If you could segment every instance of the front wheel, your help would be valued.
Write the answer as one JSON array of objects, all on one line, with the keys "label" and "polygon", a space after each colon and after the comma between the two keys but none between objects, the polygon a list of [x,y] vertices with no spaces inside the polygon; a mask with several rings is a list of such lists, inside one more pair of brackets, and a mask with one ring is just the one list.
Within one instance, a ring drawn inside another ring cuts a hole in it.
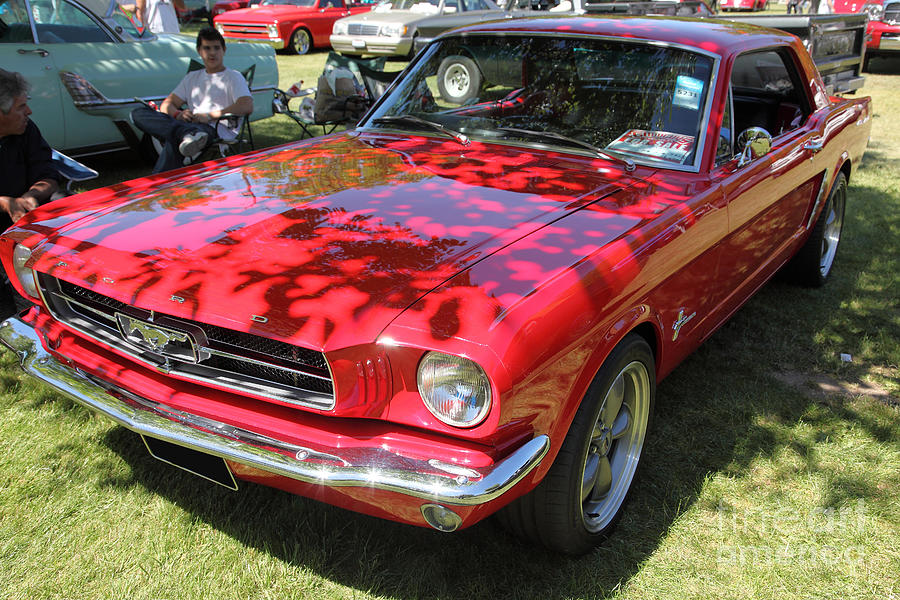
[{"label": "front wheel", "polygon": [[624,339],[612,352],[597,374],[579,408],[556,459],[542,482],[531,492],[504,508],[498,516],[503,524],[514,533],[559,552],[575,555],[587,553],[604,540],[619,519],[635,476],[645,441],[655,394],[655,372],[652,352],[646,341],[635,333]]},{"label": "front wheel", "polygon": [[311,38],[309,32],[301,28],[294,32],[291,37],[287,48],[291,54],[303,55],[308,53],[311,48]]},{"label": "front wheel", "polygon": [[843,173],[839,173],[832,187],[825,205],[808,239],[792,260],[789,267],[798,283],[811,287],[822,287],[831,273],[841,237],[847,196],[847,179]]},{"label": "front wheel", "polygon": [[482,81],[481,73],[473,60],[464,56],[455,55],[445,58],[439,67],[437,77],[438,90],[441,96],[445,101],[456,104],[463,104],[478,95]]}]

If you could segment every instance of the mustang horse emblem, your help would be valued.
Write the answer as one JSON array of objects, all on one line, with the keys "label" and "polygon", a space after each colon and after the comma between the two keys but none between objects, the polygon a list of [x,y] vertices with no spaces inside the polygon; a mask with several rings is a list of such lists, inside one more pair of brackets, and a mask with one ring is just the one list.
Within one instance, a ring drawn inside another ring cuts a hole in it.
[{"label": "mustang horse emblem", "polygon": [[196,345],[192,337],[186,332],[164,327],[117,313],[117,319],[121,333],[126,340],[137,346],[155,353],[168,357],[196,362]]}]

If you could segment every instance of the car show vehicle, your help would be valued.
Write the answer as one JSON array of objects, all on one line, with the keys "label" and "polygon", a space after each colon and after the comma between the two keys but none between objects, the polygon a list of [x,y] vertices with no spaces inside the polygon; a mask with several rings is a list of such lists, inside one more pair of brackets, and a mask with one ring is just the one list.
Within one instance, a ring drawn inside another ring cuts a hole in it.
[{"label": "car show vehicle", "polygon": [[314,48],[328,46],[333,23],[342,17],[371,10],[371,6],[357,3],[347,3],[343,0],[262,0],[260,5],[229,11],[214,18],[214,25],[226,39],[262,43],[292,54],[305,54]]},{"label": "car show vehicle", "polygon": [[768,6],[768,0],[720,0],[719,7],[723,12],[736,11],[749,11],[753,12],[765,10]]},{"label": "car show vehicle", "polygon": [[847,14],[862,13],[868,17],[867,33],[869,38],[866,53],[866,69],[870,59],[878,57],[887,58],[894,56],[900,56],[900,0],[865,0],[834,0],[834,13]]},{"label": "car show vehicle", "polygon": [[[32,0],[7,0],[0,21],[0,62],[4,69],[21,72],[33,86],[29,104],[33,112],[31,117],[52,147],[76,157],[140,146],[139,132],[130,122],[130,113],[142,101],[162,102],[189,70],[192,60],[199,60],[193,38],[183,35],[157,35],[137,29],[115,0],[56,0],[53,4]],[[278,76],[273,50],[249,44],[228,44],[225,64],[239,71],[254,70],[251,88],[254,100],[253,120],[272,116],[272,99]]]},{"label": "car show vehicle", "polygon": [[824,81],[828,94],[853,93],[864,85],[862,73],[867,52],[867,20],[865,14],[823,15],[721,15],[717,17],[737,22],[782,30],[797,36],[807,49]]},{"label": "car show vehicle", "polygon": [[[35,208],[0,237],[0,259],[16,289],[35,305],[0,324],[0,338],[32,376],[139,434],[152,456],[228,487],[256,482],[374,516],[448,532],[471,526],[494,513],[513,533],[562,553],[587,553],[604,539],[622,513],[648,438],[657,385],[779,270],[801,285],[822,286],[834,269],[851,178],[863,155],[872,125],[871,99],[830,97],[805,48],[795,36],[751,26],[696,19],[566,17],[495,21],[444,34],[422,51],[355,128],[99,189]],[[487,80],[464,104],[440,91],[440,67],[448,56],[472,56]]]},{"label": "car show vehicle", "polygon": [[342,54],[353,56],[367,55],[412,57],[416,49],[417,23],[436,15],[466,15],[480,20],[494,18],[503,11],[491,0],[390,0],[379,4],[369,12],[344,18],[335,22],[330,38],[331,47]]}]

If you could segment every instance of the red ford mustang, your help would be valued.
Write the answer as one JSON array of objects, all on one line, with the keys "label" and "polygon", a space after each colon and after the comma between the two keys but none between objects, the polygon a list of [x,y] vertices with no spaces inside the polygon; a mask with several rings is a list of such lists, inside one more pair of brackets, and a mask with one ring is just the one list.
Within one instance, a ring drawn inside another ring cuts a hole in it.
[{"label": "red ford mustang", "polygon": [[[869,99],[830,98],[802,44],[790,35],[743,25],[644,18],[553,18],[481,24],[440,37],[425,49],[356,129],[96,190],[35,209],[0,238],[2,261],[17,289],[36,306],[0,325],[0,339],[19,356],[27,372],[141,435],[152,455],[232,488],[241,480],[262,483],[369,514],[444,531],[467,527],[495,512],[513,531],[562,552],[578,554],[594,548],[617,520],[635,476],[648,430],[657,383],[781,268],[790,269],[799,284],[822,285],[834,265],[850,178],[864,151],[871,126]],[[452,93],[452,65],[461,63],[479,69],[478,93],[462,101]]]}]

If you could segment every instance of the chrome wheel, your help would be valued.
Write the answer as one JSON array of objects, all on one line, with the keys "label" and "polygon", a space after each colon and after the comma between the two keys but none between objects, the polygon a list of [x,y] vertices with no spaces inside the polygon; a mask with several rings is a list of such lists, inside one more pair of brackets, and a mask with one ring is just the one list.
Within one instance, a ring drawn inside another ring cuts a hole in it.
[{"label": "chrome wheel", "polygon": [[606,528],[617,514],[626,497],[638,465],[646,434],[652,395],[650,377],[644,362],[634,361],[625,366],[615,378],[604,399],[593,429],[583,464],[581,490],[582,512],[586,529],[591,532],[598,532]]},{"label": "chrome wheel", "polygon": [[310,34],[304,29],[298,29],[291,37],[290,46],[292,51],[297,54],[302,55],[306,54],[310,49],[311,43]]},{"label": "chrome wheel", "polygon": [[825,220],[822,238],[819,266],[820,275],[825,278],[831,270],[841,236],[846,198],[846,185],[836,189],[826,209],[827,213]]},{"label": "chrome wheel", "polygon": [[455,104],[462,104],[474,100],[480,91],[482,83],[482,76],[475,62],[469,57],[457,55],[445,58],[439,67],[437,80],[439,93],[445,101]]},{"label": "chrome wheel", "polygon": [[454,63],[445,71],[443,80],[444,84],[444,88],[453,100],[464,97],[467,93],[471,84],[469,72],[461,63]]}]

